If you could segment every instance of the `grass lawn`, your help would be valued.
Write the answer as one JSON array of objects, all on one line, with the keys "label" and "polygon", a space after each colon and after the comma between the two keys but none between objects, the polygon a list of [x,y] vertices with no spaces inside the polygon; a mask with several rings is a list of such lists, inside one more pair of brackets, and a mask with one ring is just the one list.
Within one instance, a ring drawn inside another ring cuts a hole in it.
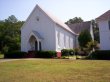
[{"label": "grass lawn", "polygon": [[36,59],[30,60],[32,59],[27,60],[23,60],[23,59],[21,60],[12,61],[6,62],[0,62],[0,82],[110,82],[110,61],[94,60],[75,60],[61,59],[63,60],[57,59]]},{"label": "grass lawn", "polygon": [[5,57],[4,56],[3,54],[0,54],[0,59]]}]

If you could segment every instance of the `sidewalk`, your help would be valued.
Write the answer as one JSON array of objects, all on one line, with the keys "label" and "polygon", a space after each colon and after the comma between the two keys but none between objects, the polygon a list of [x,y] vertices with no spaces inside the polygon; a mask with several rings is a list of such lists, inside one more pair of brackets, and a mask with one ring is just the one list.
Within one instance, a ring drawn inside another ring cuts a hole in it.
[{"label": "sidewalk", "polygon": [[0,59],[0,62],[5,62],[10,61],[21,60],[19,59]]}]

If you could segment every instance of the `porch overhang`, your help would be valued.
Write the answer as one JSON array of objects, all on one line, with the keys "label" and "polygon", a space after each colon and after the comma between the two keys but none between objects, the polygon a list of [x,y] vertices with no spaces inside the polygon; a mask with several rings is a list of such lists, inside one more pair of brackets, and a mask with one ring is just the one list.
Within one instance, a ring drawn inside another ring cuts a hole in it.
[{"label": "porch overhang", "polygon": [[30,34],[29,38],[33,35],[36,39],[40,41],[44,39],[37,31],[32,31]]},{"label": "porch overhang", "polygon": [[41,50],[41,43],[44,38],[36,31],[32,31],[29,36],[29,42],[28,40],[30,47],[29,51],[30,50],[32,51],[37,50],[37,51]]}]

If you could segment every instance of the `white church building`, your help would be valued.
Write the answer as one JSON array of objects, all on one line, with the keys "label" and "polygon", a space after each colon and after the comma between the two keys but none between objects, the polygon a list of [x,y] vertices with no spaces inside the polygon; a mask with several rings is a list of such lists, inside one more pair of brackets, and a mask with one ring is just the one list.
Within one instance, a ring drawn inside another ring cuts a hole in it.
[{"label": "white church building", "polygon": [[[21,28],[21,51],[26,51],[24,52],[33,51],[37,51],[41,50],[46,51],[51,50],[59,52],[61,52],[62,49],[72,49],[78,46],[78,40],[77,40],[79,33],[85,29],[89,30],[89,31],[93,39],[93,32],[92,28],[91,23],[90,21],[86,22],[79,23],[75,24],[68,25],[68,26],[51,14],[43,10],[40,6],[36,5],[35,7],[29,16],[26,21]],[[99,27],[100,43],[100,49],[103,50],[110,50],[110,10],[109,10],[97,18],[96,19],[97,22]]]},{"label": "white church building", "polygon": [[25,52],[37,50],[36,51],[42,50],[46,51],[47,50],[53,50],[59,52],[63,49],[71,49],[75,48],[76,44],[77,43],[76,38],[78,35],[65,24],[52,15],[43,10],[42,8],[37,5],[35,7],[29,16],[24,24],[21,29],[21,51],[25,51]]},{"label": "white church building", "polygon": [[97,18],[96,19],[97,22],[99,27],[100,43],[100,49],[103,50],[110,50],[110,10],[109,10]]}]

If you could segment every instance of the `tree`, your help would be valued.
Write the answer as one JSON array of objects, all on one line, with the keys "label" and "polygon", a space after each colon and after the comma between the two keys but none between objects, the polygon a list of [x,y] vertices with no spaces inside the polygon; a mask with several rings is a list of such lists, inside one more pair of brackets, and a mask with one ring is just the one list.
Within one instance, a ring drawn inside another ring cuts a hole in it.
[{"label": "tree", "polygon": [[5,19],[6,22],[16,23],[18,21],[17,18],[13,15],[9,16],[8,19]]},{"label": "tree", "polygon": [[83,19],[80,17],[75,17],[72,19],[70,19],[66,22],[64,23],[68,25],[69,24],[79,23],[83,22]]},{"label": "tree", "polygon": [[98,49],[98,42],[96,41],[91,41],[86,44],[88,45],[86,45],[89,51],[95,51],[93,50]]},{"label": "tree", "polygon": [[13,15],[10,16],[6,19],[2,21],[0,21],[0,51],[5,52],[15,50],[19,50],[20,48],[20,28],[23,24],[25,22],[21,21],[17,21],[17,18]]},{"label": "tree", "polygon": [[92,39],[90,32],[87,30],[85,30],[81,32],[78,38],[78,41],[81,48],[82,48],[86,47],[87,43],[91,41]]}]

